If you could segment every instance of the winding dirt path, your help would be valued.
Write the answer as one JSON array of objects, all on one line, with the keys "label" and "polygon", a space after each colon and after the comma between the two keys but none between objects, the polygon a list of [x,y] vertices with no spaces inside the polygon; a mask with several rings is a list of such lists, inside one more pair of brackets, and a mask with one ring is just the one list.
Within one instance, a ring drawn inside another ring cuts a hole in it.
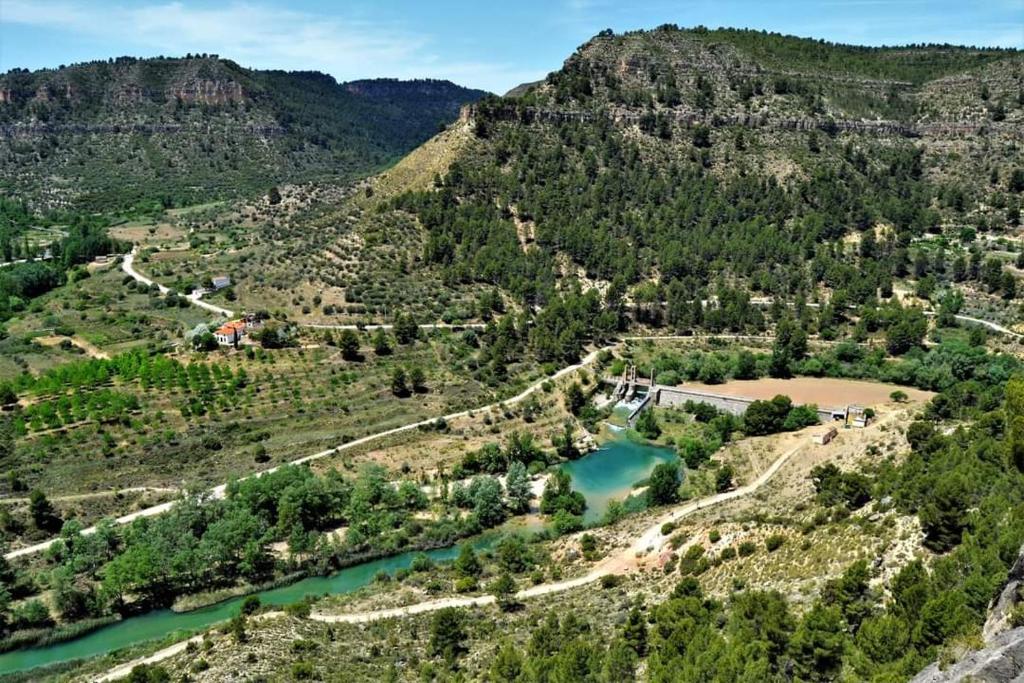
[{"label": "winding dirt path", "polygon": [[59,346],[64,340],[68,340],[72,344],[86,353],[89,357],[97,359],[110,359],[109,354],[83,338],[78,336],[60,336],[55,335],[51,336],[34,337],[35,342],[45,346],[52,347]]},{"label": "winding dirt path", "polygon": [[[804,442],[785,452],[751,483],[726,492],[689,502],[675,508],[660,517],[653,523],[625,550],[599,564],[586,574],[566,580],[533,586],[517,592],[515,597],[520,600],[570,590],[599,580],[605,576],[625,573],[651,557],[657,557],[669,538],[660,532],[665,523],[674,523],[691,514],[753,493],[764,485],[795,455],[807,447]],[[363,623],[424,613],[450,607],[464,607],[489,605],[495,602],[493,594],[468,598],[452,597],[419,603],[403,607],[332,615],[313,613],[309,619],[332,623]]]},{"label": "winding dirt path", "polygon": [[[130,493],[144,493],[148,492],[159,493],[177,493],[179,489],[164,487],[139,486],[126,488],[57,496],[47,498],[52,502],[63,502],[115,496],[119,494]],[[16,497],[14,498],[0,498],[0,505],[11,504],[25,504],[31,501],[26,497]]]},{"label": "winding dirt path", "polygon": [[[162,294],[168,294],[171,290],[167,287],[154,281],[137,271],[134,266],[134,260],[137,253],[137,246],[129,253],[124,255],[122,262],[122,270],[138,282],[148,286],[156,285]],[[226,318],[230,318],[234,315],[233,311],[201,300],[202,292],[198,291],[186,295],[186,299],[194,305]]]}]

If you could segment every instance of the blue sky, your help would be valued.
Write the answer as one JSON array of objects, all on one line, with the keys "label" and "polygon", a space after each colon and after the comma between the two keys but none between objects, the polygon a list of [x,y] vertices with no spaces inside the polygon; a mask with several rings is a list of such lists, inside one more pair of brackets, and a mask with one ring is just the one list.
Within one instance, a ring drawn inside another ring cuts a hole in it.
[{"label": "blue sky", "polygon": [[39,68],[122,55],[147,56],[213,52],[253,68],[318,69],[342,80],[380,76],[443,78],[500,93],[521,82],[538,79],[558,67],[577,46],[602,29],[624,30],[653,27],[662,23],[757,28],[837,41],[871,45],[938,42],[993,46],[1024,47],[1024,0],[792,0],[784,3],[765,0],[709,0],[625,2],[610,0],[352,0],[333,2],[310,0],[178,1],[156,0],[0,0],[0,72],[16,67]]}]

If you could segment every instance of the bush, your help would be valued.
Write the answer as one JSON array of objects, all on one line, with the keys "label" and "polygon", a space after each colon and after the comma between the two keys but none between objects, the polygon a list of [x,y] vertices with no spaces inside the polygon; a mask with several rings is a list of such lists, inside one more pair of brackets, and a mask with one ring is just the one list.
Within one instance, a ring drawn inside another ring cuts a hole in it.
[{"label": "bush", "polygon": [[315,671],[312,663],[307,661],[299,661],[292,664],[291,671],[292,680],[311,680],[314,676]]},{"label": "bush", "polygon": [[740,543],[738,547],[738,552],[740,557],[748,557],[756,552],[756,546],[753,542],[745,541]]},{"label": "bush", "polygon": [[601,589],[611,589],[620,585],[623,579],[620,575],[610,574],[606,574],[601,577],[600,582]]},{"label": "bush", "polygon": [[723,561],[733,560],[737,555],[736,549],[730,546],[722,550],[719,556]]},{"label": "bush", "polygon": [[783,545],[785,541],[785,537],[780,534],[774,534],[765,539],[765,546],[768,552],[773,552]]},{"label": "bush", "polygon": [[287,615],[299,618],[307,618],[311,611],[310,603],[306,600],[302,600],[286,605],[284,610]]},{"label": "bush", "polygon": [[454,586],[455,593],[464,593],[476,590],[478,584],[476,578],[471,576],[463,577],[456,580]]},{"label": "bush", "polygon": [[717,543],[721,538],[720,532],[716,529],[712,529],[709,533],[709,541],[712,543]]},{"label": "bush", "polygon": [[243,601],[241,607],[241,614],[250,615],[258,611],[261,606],[261,601],[258,595],[249,595]]}]

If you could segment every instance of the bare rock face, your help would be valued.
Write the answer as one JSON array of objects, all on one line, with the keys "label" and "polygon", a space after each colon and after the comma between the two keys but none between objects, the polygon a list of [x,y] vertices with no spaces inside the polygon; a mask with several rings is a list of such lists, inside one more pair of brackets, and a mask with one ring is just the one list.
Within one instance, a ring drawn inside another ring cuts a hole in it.
[{"label": "bare rock face", "polygon": [[246,101],[246,96],[241,86],[238,82],[201,79],[197,79],[186,83],[176,88],[172,92],[174,97],[188,104],[222,105]]},{"label": "bare rock face", "polygon": [[975,683],[1004,683],[1024,681],[1024,628],[1017,628],[1003,633],[993,639],[986,648],[972,653],[946,670],[940,670],[937,663],[932,664],[917,675],[910,683],[952,683],[962,681],[971,681]]},{"label": "bare rock face", "polygon": [[8,89],[0,89],[0,104],[9,103],[13,103],[13,94],[12,90]]},{"label": "bare rock face", "polygon": [[1024,546],[1019,551],[1017,560],[1009,570],[1006,583],[989,611],[989,615],[983,628],[983,637],[987,643],[1010,626],[1010,611],[1018,602],[1022,586],[1024,586]]}]

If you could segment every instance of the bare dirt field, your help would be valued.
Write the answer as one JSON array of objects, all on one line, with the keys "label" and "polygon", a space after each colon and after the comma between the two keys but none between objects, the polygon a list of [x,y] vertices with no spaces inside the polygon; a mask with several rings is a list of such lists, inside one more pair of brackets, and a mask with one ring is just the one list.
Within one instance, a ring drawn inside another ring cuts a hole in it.
[{"label": "bare dirt field", "polygon": [[933,393],[912,388],[867,381],[831,378],[799,377],[790,379],[764,378],[753,380],[734,380],[718,385],[708,385],[697,383],[687,383],[683,387],[704,390],[722,395],[755,399],[770,399],[779,394],[789,396],[797,405],[810,403],[822,406],[838,406],[852,404],[868,407],[891,402],[890,395],[895,390],[903,390],[911,402],[928,401]]}]

